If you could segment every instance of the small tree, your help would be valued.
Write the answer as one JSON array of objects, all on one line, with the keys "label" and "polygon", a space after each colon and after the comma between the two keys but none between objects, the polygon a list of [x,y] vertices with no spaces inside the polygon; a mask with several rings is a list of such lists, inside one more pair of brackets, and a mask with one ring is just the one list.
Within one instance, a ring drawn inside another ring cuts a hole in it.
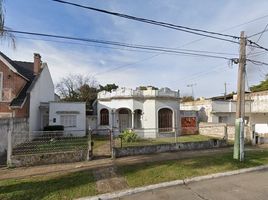
[{"label": "small tree", "polygon": [[252,86],[251,88],[250,86],[250,91],[255,92],[263,91],[268,90],[268,78],[265,78],[267,79],[263,81],[262,80],[260,84]]},{"label": "small tree", "polygon": [[99,85],[100,89],[98,90],[103,91],[107,91],[111,92],[113,89],[117,89],[119,87],[117,85],[113,83],[114,84],[106,84],[105,86]]},{"label": "small tree", "polygon": [[181,98],[181,102],[187,102],[194,101],[194,100],[193,96],[184,96]]}]

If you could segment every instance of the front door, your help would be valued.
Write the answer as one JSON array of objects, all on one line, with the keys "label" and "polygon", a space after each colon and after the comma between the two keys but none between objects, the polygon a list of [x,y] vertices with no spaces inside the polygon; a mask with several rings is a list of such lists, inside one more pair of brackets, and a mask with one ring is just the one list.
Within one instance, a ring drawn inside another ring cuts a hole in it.
[{"label": "front door", "polygon": [[129,114],[119,114],[119,126],[120,132],[122,132],[127,129],[130,128],[129,118]]}]

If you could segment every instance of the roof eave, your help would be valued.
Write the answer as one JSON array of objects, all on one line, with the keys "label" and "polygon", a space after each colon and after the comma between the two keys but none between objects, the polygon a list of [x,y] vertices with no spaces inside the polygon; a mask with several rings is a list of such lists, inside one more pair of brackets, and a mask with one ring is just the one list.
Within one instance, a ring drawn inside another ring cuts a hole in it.
[{"label": "roof eave", "polygon": [[0,60],[2,60],[5,65],[8,66],[9,69],[13,71],[13,72],[17,74],[28,81],[30,81],[30,80],[21,74],[7,61],[4,57],[0,55]]}]

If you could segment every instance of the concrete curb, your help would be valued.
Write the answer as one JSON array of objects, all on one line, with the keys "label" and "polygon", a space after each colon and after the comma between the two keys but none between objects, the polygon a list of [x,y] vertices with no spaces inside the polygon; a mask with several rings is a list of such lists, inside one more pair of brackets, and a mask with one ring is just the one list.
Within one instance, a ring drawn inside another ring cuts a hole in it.
[{"label": "concrete curb", "polygon": [[222,177],[241,174],[251,172],[267,169],[268,169],[268,165],[264,165],[256,167],[255,167],[225,172],[221,173],[217,173],[208,175],[191,178],[182,180],[178,180],[151,185],[142,187],[138,187],[130,189],[114,192],[98,195],[97,196],[85,197],[77,199],[78,200],[106,200],[115,198],[119,198],[125,196],[156,189],[169,187],[173,186],[189,184],[190,183],[195,182],[212,179]]}]

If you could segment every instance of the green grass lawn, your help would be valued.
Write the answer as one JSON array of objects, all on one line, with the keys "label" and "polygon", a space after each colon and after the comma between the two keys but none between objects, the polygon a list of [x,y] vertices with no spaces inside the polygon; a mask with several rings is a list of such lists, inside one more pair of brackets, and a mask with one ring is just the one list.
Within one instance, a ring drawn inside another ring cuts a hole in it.
[{"label": "green grass lawn", "polygon": [[179,179],[183,179],[198,176],[221,172],[238,169],[257,166],[265,164],[268,164],[268,150],[264,150],[266,151],[246,152],[245,162],[243,163],[239,162],[232,159],[232,153],[228,153],[211,156],[206,156],[189,159],[178,160],[172,161],[166,161],[154,163],[146,163],[137,165],[127,166],[123,166],[119,167],[119,170],[126,179],[129,186],[131,187],[135,187],[153,184],[168,181]]},{"label": "green grass lawn", "polygon": [[[214,155],[191,158],[179,160],[167,161],[121,166],[117,166],[117,171],[126,179],[129,186],[134,187],[143,186],[168,181],[187,178],[232,170],[268,164],[268,150],[247,151],[244,163],[232,160],[232,153],[221,153]],[[87,196],[97,195],[96,187],[96,183],[90,170],[86,170],[82,171],[61,175],[51,175],[31,177],[22,179],[13,179],[0,181],[0,200],[28,200],[32,199],[41,200],[56,200],[63,199],[67,200]]]},{"label": "green grass lawn", "polygon": [[[202,135],[187,135],[185,136],[178,136],[175,141],[175,137],[168,137],[152,139],[138,139],[138,141],[130,143],[125,142],[123,141],[122,145],[123,147],[132,146],[138,146],[163,144],[174,143],[177,141],[178,142],[189,142],[206,141],[214,138]],[[116,145],[116,147],[121,147],[121,142],[120,138],[117,138],[115,143]]]},{"label": "green grass lawn", "polygon": [[94,195],[97,193],[95,187],[95,182],[91,171],[82,171],[65,175],[49,176],[35,177],[23,179],[16,179],[0,181],[0,200],[32,200],[34,199],[39,200],[57,200],[62,199],[67,200],[81,197],[85,196]]}]

